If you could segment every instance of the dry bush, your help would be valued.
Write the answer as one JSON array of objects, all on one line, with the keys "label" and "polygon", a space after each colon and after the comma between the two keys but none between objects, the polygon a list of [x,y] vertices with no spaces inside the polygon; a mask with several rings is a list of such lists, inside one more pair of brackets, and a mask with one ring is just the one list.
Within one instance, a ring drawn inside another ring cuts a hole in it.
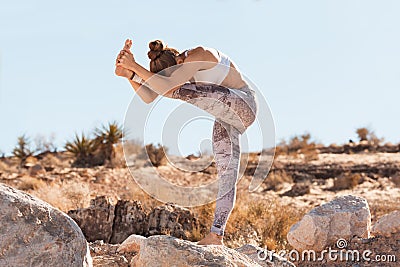
[{"label": "dry bush", "polygon": [[18,186],[17,184],[17,189],[25,191],[38,190],[39,190],[47,185],[46,184],[43,180],[32,177],[27,176],[23,176],[19,181]]},{"label": "dry bush", "polygon": [[51,205],[65,212],[70,210],[77,209],[89,206],[90,198],[90,193],[88,184],[74,183],[64,183],[60,185],[58,184],[49,184],[41,187],[37,190],[30,192],[35,196],[45,201]]},{"label": "dry bush", "polygon": [[157,167],[166,165],[168,161],[166,155],[167,148],[164,147],[159,144],[157,147],[152,144],[148,144],[145,148],[147,148],[145,150],[147,154],[147,156],[142,154],[139,158],[144,159],[142,158],[148,159],[145,157],[149,156],[148,157],[153,166]]},{"label": "dry bush", "polygon": [[136,140],[127,140],[126,142],[125,140],[123,145],[125,153],[131,155],[135,154],[136,155],[143,153],[144,148],[141,142],[140,142]]},{"label": "dry bush", "polygon": [[242,234],[251,234],[250,231],[255,230],[259,246],[277,250],[287,248],[288,245],[286,236],[291,226],[300,220],[305,213],[305,211],[300,209],[282,205],[278,199],[270,200],[252,198],[248,193],[244,193],[238,196],[241,205],[236,205],[229,219],[226,231],[228,239],[226,243],[229,244],[235,239],[239,239]]},{"label": "dry bush", "polygon": [[48,153],[42,157],[39,161],[39,163],[47,169],[56,168],[56,167],[60,168],[64,168],[69,167],[70,163],[69,165],[68,161],[62,160],[58,157],[58,154],[54,153]]},{"label": "dry bush", "polygon": [[306,162],[313,160],[318,160],[318,155],[317,144],[313,141],[311,141],[311,135],[308,133],[306,133],[300,136],[295,136],[290,139],[288,143],[283,139],[276,148],[275,153],[276,156],[281,155],[285,155],[297,157],[301,154]]},{"label": "dry bush", "polygon": [[378,145],[384,141],[384,138],[378,138],[374,132],[374,131],[366,127],[364,127],[356,129],[356,132],[359,138],[360,142],[367,141],[369,144],[374,145]]},{"label": "dry bush", "polygon": [[272,171],[268,173],[268,175],[263,184],[264,190],[271,190],[278,191],[282,189],[285,182],[286,183],[293,183],[293,179],[289,174],[284,171]]},{"label": "dry bush", "polygon": [[[225,231],[224,244],[230,248],[241,246],[249,242],[262,247],[266,246],[270,249],[283,249],[288,247],[286,236],[291,226],[300,220],[306,211],[288,206],[283,206],[277,199],[273,201],[254,197],[246,192],[238,193],[236,204],[229,218]],[[192,237],[196,237],[196,241],[202,239],[210,230],[214,218],[215,202],[201,206],[191,208],[197,216],[199,220],[201,229],[193,229]]]},{"label": "dry bush", "polygon": [[362,180],[362,176],[358,173],[346,173],[334,179],[334,183],[331,189],[332,190],[340,190],[351,189],[357,186]]}]

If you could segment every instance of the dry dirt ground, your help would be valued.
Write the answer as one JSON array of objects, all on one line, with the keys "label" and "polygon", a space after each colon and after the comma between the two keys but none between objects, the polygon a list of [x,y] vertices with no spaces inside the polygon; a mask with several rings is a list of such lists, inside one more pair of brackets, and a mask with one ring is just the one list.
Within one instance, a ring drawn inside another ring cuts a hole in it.
[{"label": "dry dirt ground", "polygon": [[[279,177],[272,188],[267,179],[274,179],[269,176],[260,187],[253,193],[247,192],[251,177],[246,175],[238,182],[238,195],[236,205],[242,205],[253,206],[252,202],[243,203],[249,199],[258,199],[268,203],[278,203],[287,209],[298,210],[303,214],[314,207],[331,200],[336,196],[350,194],[366,198],[370,206],[373,224],[380,216],[399,208],[400,198],[400,172],[395,170],[400,170],[400,153],[360,153],[356,154],[320,154],[318,160],[306,161],[300,157],[279,156],[275,158],[274,165],[279,166],[284,169],[295,166],[296,171],[303,166],[328,168],[360,166],[372,166],[371,169],[381,166],[390,166],[390,175],[380,175],[379,172],[361,170],[356,184],[347,188],[333,190],[336,176],[321,178],[311,177],[301,180],[290,178],[292,174],[288,171],[283,178]],[[66,212],[70,210],[88,206],[90,199],[100,195],[106,195],[114,200],[123,199],[140,200],[145,208],[149,209],[162,203],[148,196],[135,182],[128,168],[108,168],[104,167],[84,168],[70,168],[71,159],[61,153],[52,155],[38,162],[47,170],[33,175],[27,168],[17,168],[15,159],[1,159],[0,164],[0,182],[28,192],[48,202],[54,206]],[[169,165],[157,169],[167,180],[180,185],[203,185],[216,180],[215,170],[210,167],[208,171],[193,173],[180,171]],[[91,250],[96,266],[126,266],[133,255],[119,255],[116,251],[117,245],[110,245],[97,242],[90,244]],[[392,250],[397,256],[397,260],[400,261],[399,244],[399,235],[391,239],[379,239],[365,244],[360,241],[364,248],[374,245],[375,249]],[[226,245],[233,247],[240,246],[249,241],[253,237],[241,238],[228,232]],[[307,189],[305,193],[294,196],[283,195],[295,184],[300,182],[306,184]],[[347,266],[334,263],[314,265],[306,262],[297,262],[298,266]],[[369,265],[364,262],[359,265],[348,266],[400,266],[400,265]],[[227,231],[234,232],[234,227],[232,222]],[[291,248],[286,242],[279,248]],[[262,246],[259,239],[252,242]],[[352,241],[351,246],[356,246],[358,241]]]}]

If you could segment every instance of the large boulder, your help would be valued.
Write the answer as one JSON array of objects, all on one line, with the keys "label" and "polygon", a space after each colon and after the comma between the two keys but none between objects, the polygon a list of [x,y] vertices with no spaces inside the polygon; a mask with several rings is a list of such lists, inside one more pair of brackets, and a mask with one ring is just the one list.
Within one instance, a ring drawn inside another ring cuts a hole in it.
[{"label": "large boulder", "polygon": [[179,239],[175,237],[163,235],[157,235],[146,238],[138,235],[132,235],[120,245],[118,252],[134,252],[139,253],[131,260],[131,266],[135,267],[144,266],[174,266],[178,267],[195,266],[231,266],[250,267],[273,266],[292,267],[294,265],[283,258],[269,251],[265,252],[260,248],[250,245],[246,245],[235,250],[222,246],[214,245],[204,246],[185,240]]},{"label": "large boulder", "polygon": [[38,199],[30,195],[3,184],[0,185],[0,266],[71,266],[92,266],[92,260],[89,252],[88,245],[80,229],[76,223],[64,213],[54,208],[45,202]]},{"label": "large boulder", "polygon": [[371,223],[371,216],[368,204],[365,198],[349,195],[338,197],[331,201],[313,209],[303,217],[301,221],[292,226],[289,231],[287,237],[289,244],[299,251],[310,250],[320,251],[329,246],[333,245],[340,239],[348,240],[354,236],[369,238]]},{"label": "large boulder", "polygon": [[376,236],[382,236],[389,237],[394,234],[396,233],[400,233],[400,210],[397,210],[383,216],[374,224],[372,228],[371,233]]}]

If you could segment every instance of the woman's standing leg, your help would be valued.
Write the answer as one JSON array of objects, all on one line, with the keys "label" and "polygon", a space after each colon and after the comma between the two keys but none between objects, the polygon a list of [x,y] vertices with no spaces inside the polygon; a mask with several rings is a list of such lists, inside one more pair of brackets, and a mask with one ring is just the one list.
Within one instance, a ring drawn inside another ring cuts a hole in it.
[{"label": "woman's standing leg", "polygon": [[214,124],[213,133],[213,149],[219,180],[219,188],[216,202],[216,206],[213,224],[212,223],[211,232],[215,233],[223,237],[226,224],[235,204],[236,196],[236,185],[238,177],[238,173],[240,158],[240,132],[232,126],[223,122],[216,120]]},{"label": "woman's standing leg", "polygon": [[240,157],[240,134],[249,126],[254,122],[257,107],[254,95],[250,93],[245,93],[240,96],[234,93],[229,89],[220,86],[208,85],[187,84],[172,93],[172,98],[183,100],[196,106],[208,112],[216,117],[213,130],[213,149],[219,180],[218,179],[219,186],[218,190],[215,214],[211,231],[208,235],[198,242],[199,245],[206,245],[210,244],[223,245],[222,240],[227,222],[235,204],[236,196],[236,184],[238,177]]}]

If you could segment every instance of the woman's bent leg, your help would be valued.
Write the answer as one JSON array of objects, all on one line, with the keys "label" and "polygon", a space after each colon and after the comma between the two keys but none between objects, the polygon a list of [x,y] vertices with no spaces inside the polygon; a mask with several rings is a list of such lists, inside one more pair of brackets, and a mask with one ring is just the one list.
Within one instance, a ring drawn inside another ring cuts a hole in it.
[{"label": "woman's bent leg", "polygon": [[235,203],[236,197],[236,184],[238,176],[238,172],[240,157],[240,132],[235,128],[230,125],[217,120],[214,122],[213,137],[213,148],[218,175],[219,181],[219,187],[213,224],[210,231],[222,236],[223,236],[226,225]]}]

